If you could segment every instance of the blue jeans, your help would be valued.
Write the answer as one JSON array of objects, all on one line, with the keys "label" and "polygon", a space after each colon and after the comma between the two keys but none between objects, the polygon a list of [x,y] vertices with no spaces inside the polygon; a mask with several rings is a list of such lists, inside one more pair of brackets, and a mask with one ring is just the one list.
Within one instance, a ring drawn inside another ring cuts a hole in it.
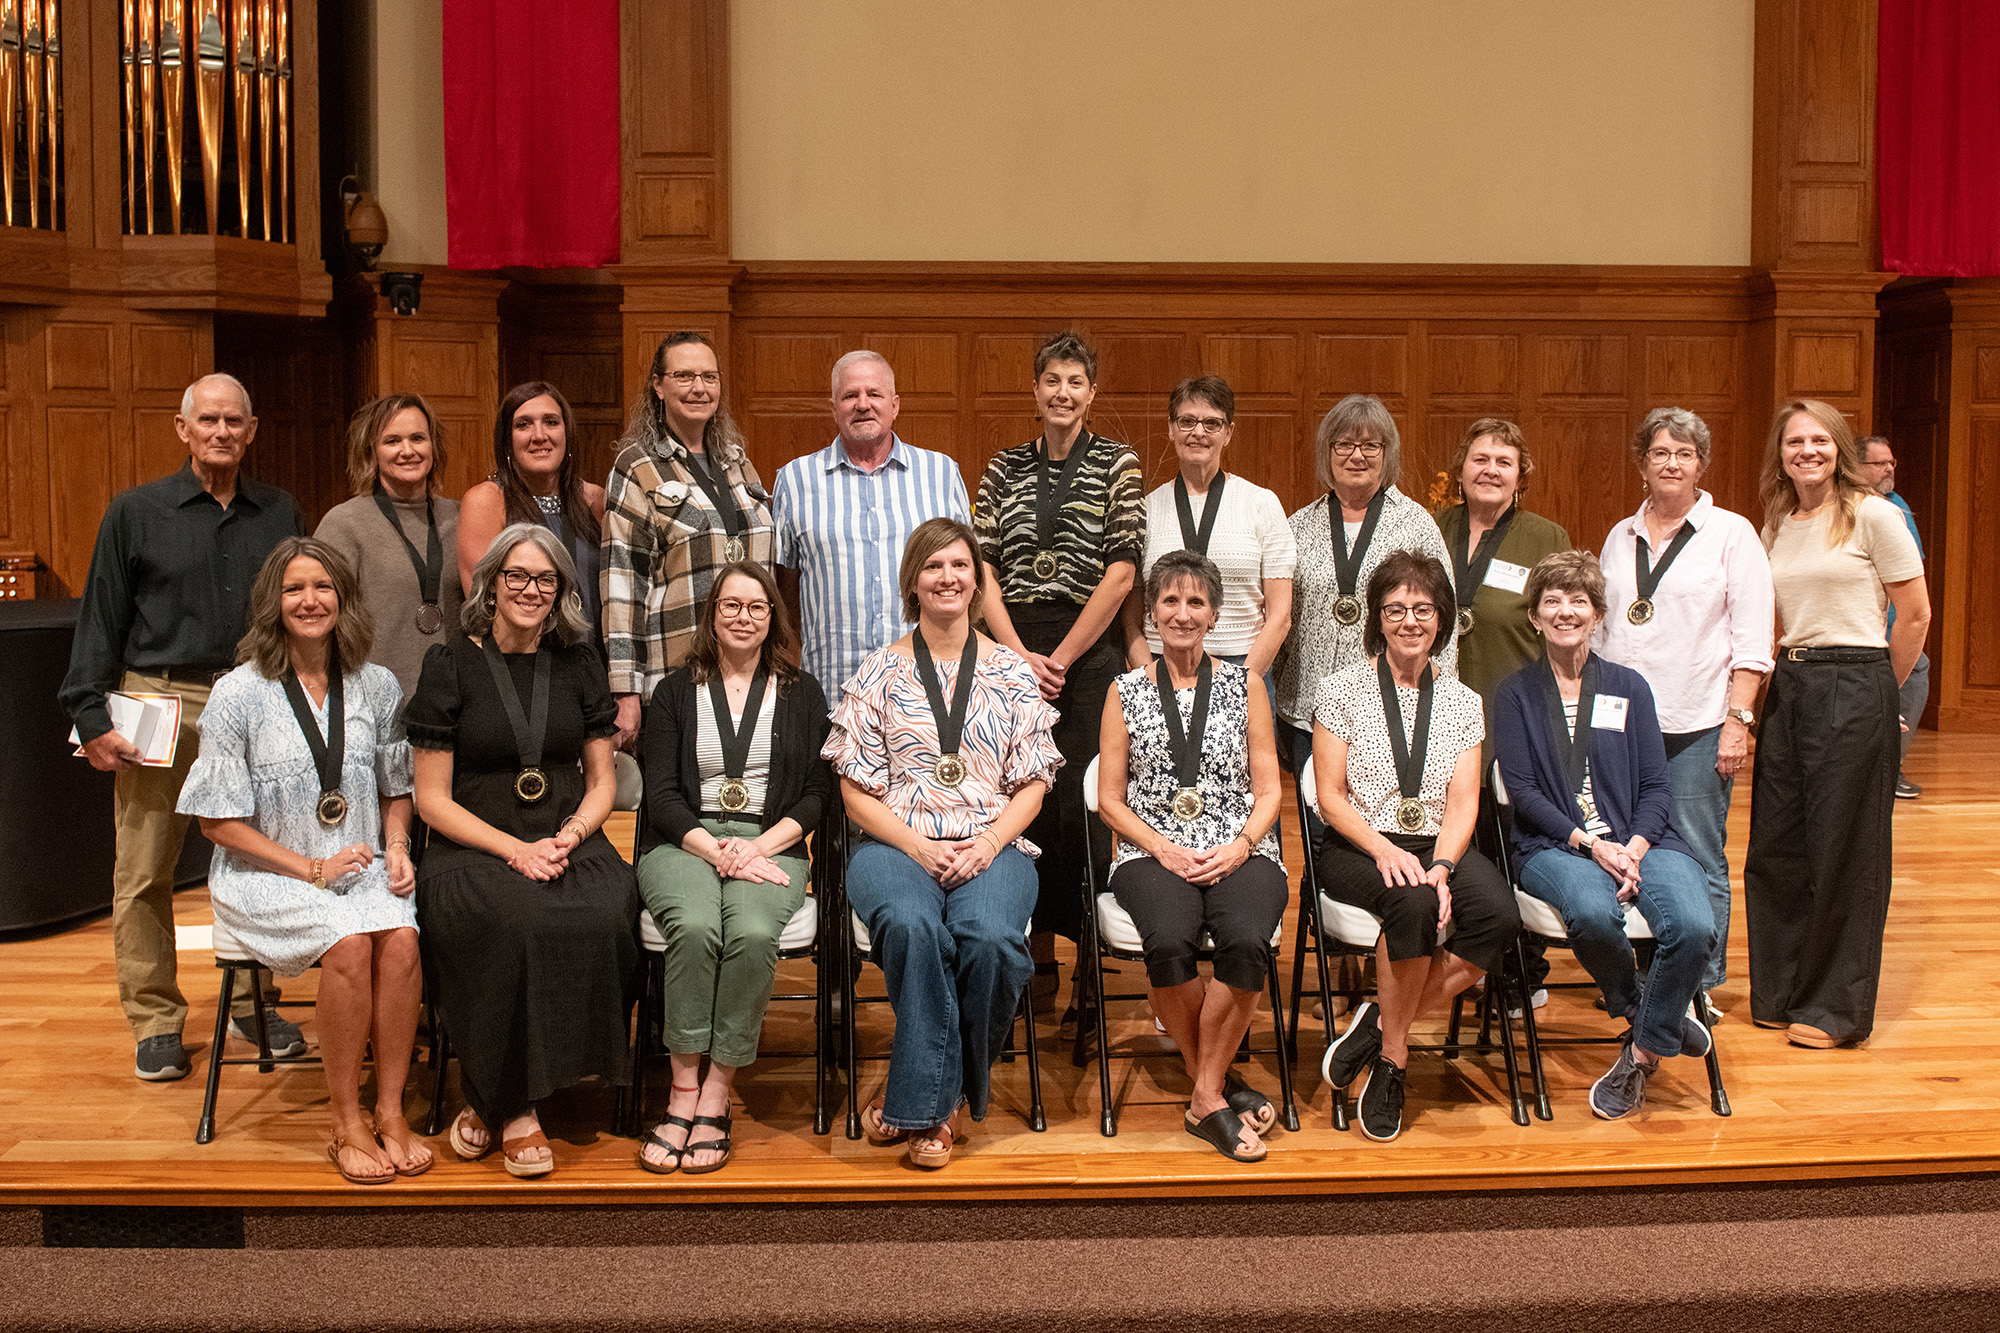
[{"label": "blue jeans", "polygon": [[1689,845],[1706,878],[1716,937],[1701,983],[1702,991],[1713,991],[1726,981],[1726,957],[1731,911],[1731,891],[1726,851],[1727,823],[1734,777],[1724,778],[1715,770],[1721,725],[1701,733],[1669,763],[1675,806],[1672,826]]},{"label": "blue jeans", "polygon": [[947,1122],[962,1098],[969,1102],[973,1119],[984,1119],[990,1095],[990,1067],[1005,1042],[1033,968],[1025,933],[1040,889],[1033,861],[1011,845],[1003,849],[984,872],[948,893],[911,857],[883,843],[868,840],[854,853],[847,872],[849,900],[868,928],[875,958],[883,972],[896,1023],[882,1118],[891,1127],[920,1131]]},{"label": "blue jeans", "polygon": [[1697,991],[1714,939],[1714,923],[1700,866],[1685,854],[1659,847],[1649,851],[1640,864],[1642,875],[1637,904],[1658,943],[1646,986],[1639,986],[1632,947],[1624,932],[1624,910],[1617,900],[1616,881],[1587,856],[1562,848],[1546,848],[1529,859],[1521,870],[1522,888],[1559,912],[1576,957],[1600,986],[1610,1015],[1631,1019],[1637,1046],[1663,1058],[1681,1052],[1682,1017]]}]

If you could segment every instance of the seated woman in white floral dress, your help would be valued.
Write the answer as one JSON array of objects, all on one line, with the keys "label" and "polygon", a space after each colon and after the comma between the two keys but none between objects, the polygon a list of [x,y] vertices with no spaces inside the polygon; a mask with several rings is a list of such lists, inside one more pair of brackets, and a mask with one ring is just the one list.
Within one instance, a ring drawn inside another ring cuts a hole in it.
[{"label": "seated woman in white floral dress", "polygon": [[[430,1169],[433,1155],[404,1118],[403,1095],[421,999],[409,842],[413,761],[399,718],[401,694],[393,673],[367,661],[374,631],[350,566],[332,547],[312,538],[288,538],[271,553],[251,591],[249,629],[238,648],[239,666],[217,683],[201,718],[201,751],[179,796],[178,812],[199,818],[205,835],[216,845],[209,883],[217,920],[261,963],[282,976],[296,976],[317,961],[321,967],[316,1016],[334,1123],[328,1157],[351,1184],[380,1184]],[[371,1038],[378,1086],[373,1124],[360,1111],[361,1058]]]}]

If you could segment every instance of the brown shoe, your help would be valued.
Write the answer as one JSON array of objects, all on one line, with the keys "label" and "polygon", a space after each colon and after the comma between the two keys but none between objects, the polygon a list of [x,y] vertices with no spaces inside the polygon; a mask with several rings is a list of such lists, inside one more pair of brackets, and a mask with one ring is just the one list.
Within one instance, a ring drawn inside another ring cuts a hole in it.
[{"label": "brown shoe", "polygon": [[1793,1026],[1789,1022],[1782,1020],[1767,1020],[1753,1017],[1752,1022],[1756,1027],[1777,1030],[1785,1030]]},{"label": "brown shoe", "polygon": [[1791,1044],[1803,1047],[1817,1049],[1831,1049],[1839,1046],[1843,1043],[1820,1028],[1801,1023],[1791,1023],[1787,1030],[1787,1038]]}]

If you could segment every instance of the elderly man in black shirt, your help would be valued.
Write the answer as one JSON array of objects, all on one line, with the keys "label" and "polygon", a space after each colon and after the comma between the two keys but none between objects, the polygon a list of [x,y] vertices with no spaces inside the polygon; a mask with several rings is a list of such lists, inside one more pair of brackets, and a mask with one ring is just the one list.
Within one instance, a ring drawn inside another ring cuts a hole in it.
[{"label": "elderly man in black shirt", "polygon": [[[113,937],[121,1001],[137,1043],[135,1073],[148,1081],[179,1079],[190,1069],[180,1038],[188,1006],[177,984],[172,892],[188,818],[174,813],[179,792],[200,747],[196,724],[215,678],[232,668],[246,624],[249,588],[277,542],[305,531],[293,496],[241,474],[240,464],[257,426],[246,389],[229,375],[211,374],[188,387],[173,426],[191,455],[179,473],[122,492],[112,500],[98,531],[61,702],[72,717],[90,763],[116,775]],[[178,694],[182,700],[181,727],[172,767],[140,767],[138,750],[113,729],[105,696],[110,690]],[[268,1010],[272,1053],[294,1055],[305,1048],[297,1027]],[[237,1036],[256,1040],[252,998],[246,990],[232,1001]]]}]

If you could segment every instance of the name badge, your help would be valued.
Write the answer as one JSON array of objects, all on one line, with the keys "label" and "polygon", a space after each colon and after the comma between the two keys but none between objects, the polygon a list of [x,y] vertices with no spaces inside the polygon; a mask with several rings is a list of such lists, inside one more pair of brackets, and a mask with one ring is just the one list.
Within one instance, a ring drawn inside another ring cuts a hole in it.
[{"label": "name badge", "polygon": [[1518,594],[1523,592],[1530,572],[1529,567],[1511,563],[1495,558],[1489,568],[1483,584]]},{"label": "name badge", "polygon": [[1593,728],[1611,730],[1625,732],[1628,699],[1623,697],[1595,695],[1591,724]]}]

